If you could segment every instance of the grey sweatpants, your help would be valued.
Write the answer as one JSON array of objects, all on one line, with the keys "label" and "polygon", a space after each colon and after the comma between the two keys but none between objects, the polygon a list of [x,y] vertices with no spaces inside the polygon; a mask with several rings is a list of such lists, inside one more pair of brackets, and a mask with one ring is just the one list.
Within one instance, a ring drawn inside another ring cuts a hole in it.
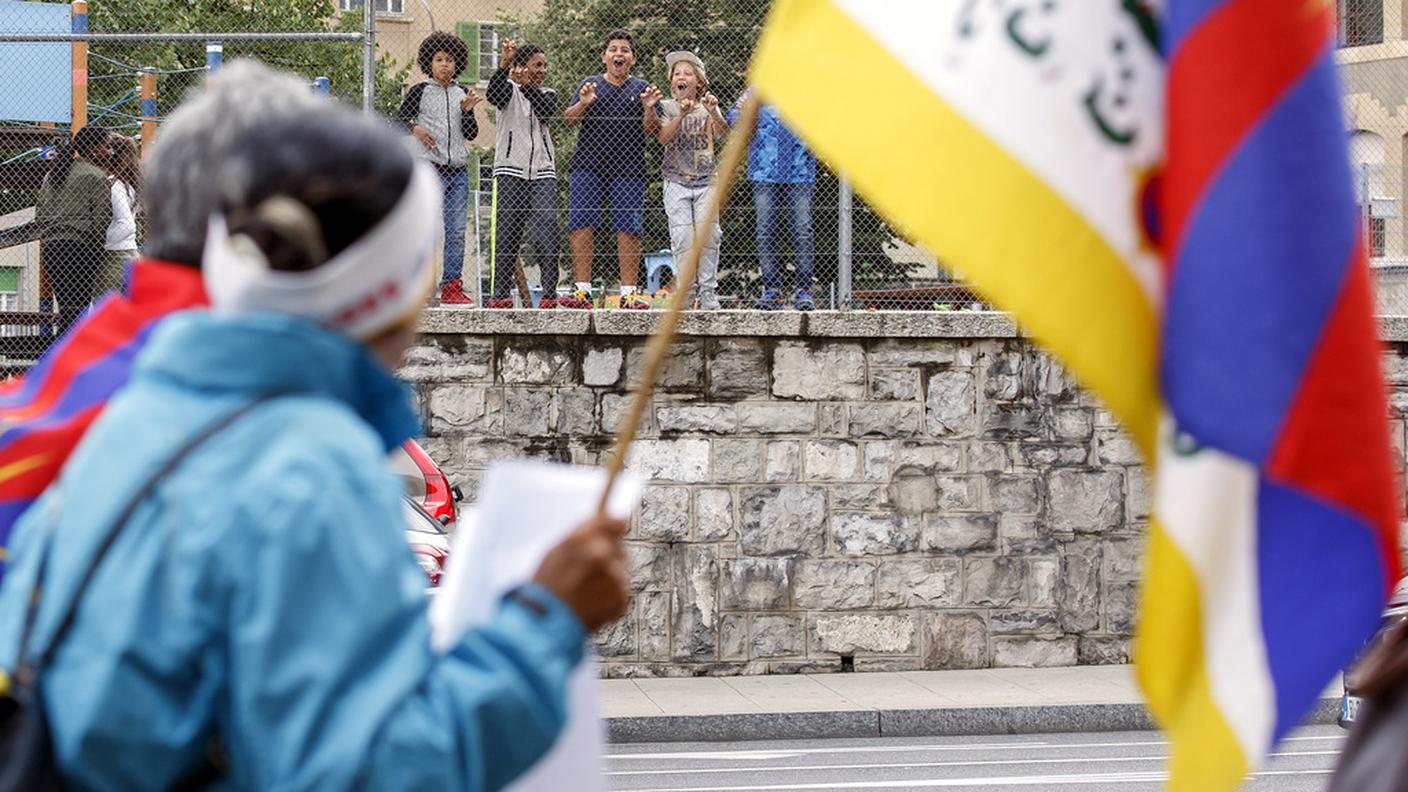
[{"label": "grey sweatpants", "polygon": [[[692,242],[696,227],[705,214],[707,206],[714,189],[712,184],[693,187],[665,179],[663,186],[663,199],[669,225],[671,244],[677,267],[682,267]],[[708,232],[702,253],[697,278],[699,293],[713,295],[716,291],[720,256],[721,228],[717,218]]]}]

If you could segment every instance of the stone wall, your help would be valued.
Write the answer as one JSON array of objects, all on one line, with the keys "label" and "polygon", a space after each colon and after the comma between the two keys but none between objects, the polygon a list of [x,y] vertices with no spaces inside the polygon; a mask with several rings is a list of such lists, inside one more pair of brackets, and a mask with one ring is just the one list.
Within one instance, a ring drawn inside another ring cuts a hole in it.
[{"label": "stone wall", "polygon": [[[652,481],[628,540],[634,601],[627,617],[598,636],[608,675],[743,674],[1119,663],[1127,660],[1148,499],[1136,449],[1107,412],[998,314],[731,313],[688,317],[629,464]],[[402,373],[416,388],[428,428],[427,448],[469,495],[484,467],[496,459],[520,455],[597,464],[629,403],[628,390],[656,315],[627,313],[434,310]],[[1390,356],[1390,375],[1402,384],[1408,377],[1402,357]],[[1404,426],[1393,419],[1400,450]]]}]

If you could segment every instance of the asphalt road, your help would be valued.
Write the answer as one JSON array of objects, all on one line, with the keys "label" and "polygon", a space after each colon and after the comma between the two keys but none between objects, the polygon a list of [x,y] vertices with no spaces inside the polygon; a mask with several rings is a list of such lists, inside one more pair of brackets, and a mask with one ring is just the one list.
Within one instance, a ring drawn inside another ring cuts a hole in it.
[{"label": "asphalt road", "polygon": [[[608,782],[612,790],[667,792],[819,792],[945,789],[969,790],[1076,789],[1086,792],[1161,789],[1167,744],[1157,732],[1118,732],[978,737],[883,738],[860,740],[820,740],[773,742],[608,745]],[[1337,726],[1318,726],[1302,729],[1283,742],[1271,759],[1242,789],[1257,792],[1318,792],[1326,787],[1344,735]]]}]

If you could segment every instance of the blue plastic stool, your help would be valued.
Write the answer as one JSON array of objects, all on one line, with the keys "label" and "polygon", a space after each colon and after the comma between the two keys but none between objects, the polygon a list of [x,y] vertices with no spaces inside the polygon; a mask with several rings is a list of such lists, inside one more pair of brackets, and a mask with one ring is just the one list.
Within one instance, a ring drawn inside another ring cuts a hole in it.
[{"label": "blue plastic stool", "polygon": [[662,281],[662,270],[669,269],[672,278],[676,272],[674,256],[668,248],[652,253],[643,256],[646,268],[647,276],[646,280],[648,290],[652,295],[660,289]]}]

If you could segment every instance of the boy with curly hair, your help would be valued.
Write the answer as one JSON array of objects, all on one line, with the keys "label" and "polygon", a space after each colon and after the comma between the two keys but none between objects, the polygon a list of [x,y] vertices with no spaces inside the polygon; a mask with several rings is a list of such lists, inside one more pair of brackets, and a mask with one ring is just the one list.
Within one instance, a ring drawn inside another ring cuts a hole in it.
[{"label": "boy with curly hair", "polygon": [[433,165],[440,178],[443,191],[444,263],[439,292],[439,303],[449,305],[469,305],[474,301],[464,292],[462,277],[469,198],[468,143],[478,135],[478,126],[472,108],[482,100],[474,88],[453,82],[467,67],[468,53],[466,42],[454,35],[437,30],[425,38],[419,46],[417,62],[420,70],[430,78],[411,87],[395,115],[395,120],[421,144],[420,155]]}]

